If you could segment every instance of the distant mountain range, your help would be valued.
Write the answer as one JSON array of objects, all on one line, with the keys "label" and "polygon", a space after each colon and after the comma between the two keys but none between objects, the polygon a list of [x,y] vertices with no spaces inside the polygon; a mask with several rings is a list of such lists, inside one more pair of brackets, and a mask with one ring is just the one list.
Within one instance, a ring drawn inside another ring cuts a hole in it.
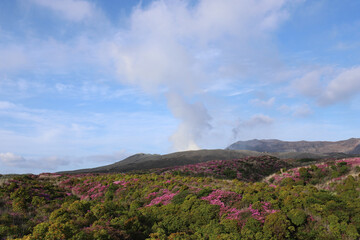
[{"label": "distant mountain range", "polygon": [[98,173],[121,172],[127,172],[135,170],[144,170],[158,168],[162,168],[186,165],[199,163],[214,160],[225,160],[238,159],[250,156],[255,157],[266,155],[270,155],[281,159],[285,159],[289,162],[293,162],[298,165],[303,161],[309,161],[328,158],[342,158],[360,155],[360,138],[352,138],[347,140],[334,142],[324,141],[302,141],[292,142],[277,140],[259,140],[239,141],[231,145],[225,149],[189,151],[179,152],[164,155],[154,154],[143,154],[145,153],[136,154],[125,159],[112,164],[95,168],[63,172],[64,173]]},{"label": "distant mountain range", "polygon": [[292,142],[288,141],[283,141],[274,139],[268,140],[258,140],[256,139],[248,141],[239,141],[234,143],[230,145],[227,149],[232,150],[248,150],[253,151],[270,153],[283,152],[290,152],[297,153],[302,152],[318,154],[340,153],[351,154],[360,154],[360,138],[352,138],[347,140],[330,142],[332,141],[296,141]]}]

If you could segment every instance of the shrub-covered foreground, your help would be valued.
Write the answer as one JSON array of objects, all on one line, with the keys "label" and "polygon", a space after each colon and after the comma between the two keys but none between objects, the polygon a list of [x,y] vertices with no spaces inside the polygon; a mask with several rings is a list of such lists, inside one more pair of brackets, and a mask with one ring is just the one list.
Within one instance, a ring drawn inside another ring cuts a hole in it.
[{"label": "shrub-covered foreground", "polygon": [[[206,169],[203,165],[186,167],[186,174],[179,174],[179,168],[175,171],[161,171],[157,173],[127,174],[62,175],[50,174],[16,176],[3,182],[0,188],[0,239],[135,239],[358,239],[360,231],[360,203],[359,194],[360,182],[359,171],[360,159],[346,159],[283,171],[269,177],[260,182],[244,182],[237,179],[229,180],[225,173],[224,179],[220,179],[219,175],[202,177],[198,177],[199,169]],[[231,163],[223,162],[227,167],[216,166],[214,172],[218,169],[240,171],[231,167]]]}]

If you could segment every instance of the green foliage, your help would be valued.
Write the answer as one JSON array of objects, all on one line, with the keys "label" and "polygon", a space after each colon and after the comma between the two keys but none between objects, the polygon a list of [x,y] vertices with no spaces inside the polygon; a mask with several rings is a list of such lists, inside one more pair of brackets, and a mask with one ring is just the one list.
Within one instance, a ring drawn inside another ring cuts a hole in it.
[{"label": "green foliage", "polygon": [[[358,239],[360,230],[360,203],[359,199],[360,177],[354,175],[355,167],[345,162],[336,162],[326,167],[326,163],[299,168],[297,176],[296,169],[291,169],[293,175],[286,175],[283,179],[273,174],[271,186],[268,182],[245,182],[229,179],[235,177],[232,168],[222,168],[227,179],[220,179],[216,177],[200,177],[179,175],[164,170],[159,173],[125,174],[103,174],[64,176],[41,175],[43,176],[27,175],[15,177],[0,187],[0,239],[21,239],[25,240],[46,239],[71,239],[76,240],[99,239],[279,239]],[[244,162],[241,174],[252,174],[247,167],[253,166]],[[341,176],[333,180],[332,176]]]},{"label": "green foliage", "polygon": [[304,158],[297,160],[297,161],[301,163],[306,163],[316,161],[316,159],[310,158]]},{"label": "green foliage", "polygon": [[187,196],[191,193],[190,192],[189,190],[185,190],[181,192],[173,197],[172,202],[175,204],[182,204]]},{"label": "green foliage", "polygon": [[288,216],[291,221],[294,225],[299,226],[305,223],[306,219],[306,213],[301,209],[292,209],[288,214]]},{"label": "green foliage", "polygon": [[300,177],[306,181],[307,181],[312,177],[308,169],[306,168],[300,168],[299,171]]},{"label": "green foliage", "polygon": [[291,231],[295,230],[291,227],[290,222],[285,215],[279,212],[277,213],[271,214],[266,217],[263,229],[264,233],[264,239],[284,239],[289,238],[291,233]]},{"label": "green foliage", "polygon": [[237,172],[235,170],[228,168],[226,168],[223,172],[223,173],[227,178],[231,179],[235,179],[237,176]]},{"label": "green foliage", "polygon": [[249,218],[246,222],[246,223],[242,229],[241,232],[242,239],[250,240],[255,239],[264,239],[264,237],[262,231],[262,224],[258,221],[253,218]]},{"label": "green foliage", "polygon": [[199,198],[207,196],[213,191],[211,188],[205,188],[200,191],[199,192],[197,195]]}]

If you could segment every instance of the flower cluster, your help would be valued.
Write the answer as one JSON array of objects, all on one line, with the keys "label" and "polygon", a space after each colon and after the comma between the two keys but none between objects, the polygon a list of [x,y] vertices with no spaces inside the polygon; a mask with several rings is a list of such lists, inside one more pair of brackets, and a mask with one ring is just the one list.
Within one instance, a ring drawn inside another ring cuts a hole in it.
[{"label": "flower cluster", "polygon": [[265,219],[266,216],[273,213],[279,212],[279,210],[271,209],[271,203],[267,202],[261,202],[262,206],[259,208],[253,208],[253,206],[254,205],[250,204],[249,209],[252,215],[252,217],[261,222],[264,223]]},{"label": "flower cluster", "polygon": [[69,178],[69,179],[62,181],[59,185],[65,189],[69,190],[72,194],[77,196],[82,200],[98,199],[104,196],[109,186],[108,185],[104,185],[100,183],[94,181],[90,181],[90,179],[87,179],[76,184],[73,184],[72,178]]},{"label": "flower cluster", "polygon": [[275,174],[269,179],[272,179],[272,186],[276,186],[273,184],[278,184],[286,178],[290,178],[296,182],[302,180],[306,183],[309,183],[310,180],[313,180],[313,182],[325,182],[329,181],[333,182],[335,181],[339,181],[343,179],[347,176],[346,174],[350,172],[350,170],[360,165],[360,158],[359,157],[355,158],[351,158],[338,160],[326,160],[323,162],[315,164],[308,166],[293,168],[285,172],[279,174]]},{"label": "flower cluster", "polygon": [[249,210],[245,209],[240,210],[233,207],[230,207],[235,203],[241,201],[242,197],[241,195],[234,192],[217,189],[218,190],[215,190],[207,196],[200,199],[208,201],[211,204],[220,206],[220,216],[226,215],[226,219],[230,219],[241,220],[241,214],[248,211]]},{"label": "flower cluster", "polygon": [[[154,192],[149,194],[147,197],[147,199],[151,198],[155,196],[157,196],[153,199],[152,199],[150,203],[145,206],[147,207],[159,204],[167,205],[168,204],[172,201],[173,197],[178,194],[178,192],[174,193],[171,192],[167,189],[163,189],[158,192]],[[159,196],[157,195],[161,195]]]},{"label": "flower cluster", "polygon": [[282,181],[282,180],[286,178],[290,178],[295,181],[301,180],[300,179],[300,177],[299,168],[295,168],[280,174],[275,174],[273,177],[276,183],[278,183]]},{"label": "flower cluster", "polygon": [[218,205],[221,207],[225,207],[225,202],[229,205],[237,201],[240,201],[242,198],[243,197],[239,194],[229,191],[225,191],[218,189],[216,190],[215,190],[210,194],[208,196],[200,198],[203,200],[209,201],[210,204],[214,205]]},{"label": "flower cluster", "polygon": [[77,196],[82,200],[100,200],[111,188],[111,191],[118,193],[121,191],[138,182],[140,180],[137,178],[127,178],[121,179],[125,176],[121,174],[117,175],[109,175],[112,177],[108,179],[102,177],[102,174],[98,177],[94,177],[93,175],[86,175],[83,174],[79,175],[75,175],[67,176],[67,178],[59,183],[59,186],[69,191],[73,195]]},{"label": "flower cluster", "polygon": [[356,157],[358,158],[351,158],[339,160],[336,162],[345,162],[349,165],[353,167],[355,166],[359,166],[360,164],[360,157]]},{"label": "flower cluster", "polygon": [[117,180],[119,181],[114,181],[113,184],[120,185],[124,187],[126,187],[129,182],[124,180]]}]

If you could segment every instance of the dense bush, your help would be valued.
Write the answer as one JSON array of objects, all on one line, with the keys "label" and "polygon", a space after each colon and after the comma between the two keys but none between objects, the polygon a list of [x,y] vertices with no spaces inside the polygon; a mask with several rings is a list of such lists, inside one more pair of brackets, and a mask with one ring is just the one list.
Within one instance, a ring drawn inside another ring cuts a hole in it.
[{"label": "dense bush", "polygon": [[[360,230],[360,201],[359,197],[360,180],[356,167],[360,165],[359,159],[348,159],[334,162],[327,162],[284,171],[264,179],[260,182],[244,182],[236,179],[230,180],[239,169],[231,170],[229,162],[221,162],[226,166],[219,166],[220,162],[215,162],[216,169],[223,169],[224,179],[215,174],[206,177],[187,171],[187,176],[168,169],[150,173],[66,175],[47,174],[35,175],[26,175],[13,177],[0,187],[0,239],[12,239],[16,238],[32,240],[51,239],[210,239],[358,239]],[[257,178],[268,170],[258,170],[252,178]],[[268,158],[259,158],[265,160],[265,165],[274,166]],[[253,159],[250,165],[261,164]],[[234,166],[238,166],[239,160],[234,160]],[[199,168],[193,166],[182,169]]]}]

